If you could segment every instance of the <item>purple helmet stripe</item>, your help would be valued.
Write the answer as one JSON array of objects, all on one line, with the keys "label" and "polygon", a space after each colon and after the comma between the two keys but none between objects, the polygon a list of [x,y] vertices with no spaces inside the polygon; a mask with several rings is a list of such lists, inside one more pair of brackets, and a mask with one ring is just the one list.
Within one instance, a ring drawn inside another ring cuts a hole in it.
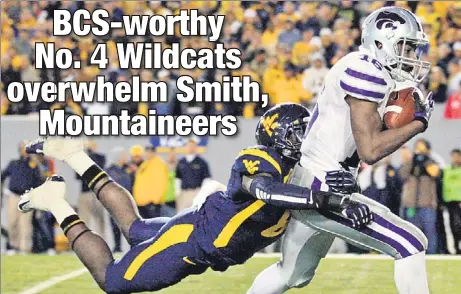
[{"label": "purple helmet stripe", "polygon": [[387,85],[386,81],[384,79],[367,74],[360,72],[354,70],[350,68],[347,68],[345,72],[349,75],[355,78],[371,82],[377,84],[385,86]]},{"label": "purple helmet stripe", "polygon": [[[348,220],[331,212],[327,211],[318,211],[323,215],[328,218],[333,220],[341,224],[357,231],[368,236],[384,243],[390,246],[396,250],[401,256],[403,258],[407,257],[412,255],[404,246],[397,241],[374,230],[368,227],[360,229],[353,228],[351,222]],[[377,216],[374,212],[373,215],[375,217]]]},{"label": "purple helmet stripe", "polygon": [[385,219],[377,215],[375,215],[375,219],[374,217],[375,222],[384,227],[400,235],[404,238],[418,250],[423,252],[424,248],[424,247],[422,243],[414,236],[410,233],[403,229],[399,227],[398,227]]},{"label": "purple helmet stripe", "polygon": [[385,97],[385,95],[386,94],[377,92],[360,89],[346,84],[342,81],[340,81],[340,85],[343,90],[344,88],[344,90],[352,93],[361,95],[363,96],[372,98],[377,99],[381,99]]}]

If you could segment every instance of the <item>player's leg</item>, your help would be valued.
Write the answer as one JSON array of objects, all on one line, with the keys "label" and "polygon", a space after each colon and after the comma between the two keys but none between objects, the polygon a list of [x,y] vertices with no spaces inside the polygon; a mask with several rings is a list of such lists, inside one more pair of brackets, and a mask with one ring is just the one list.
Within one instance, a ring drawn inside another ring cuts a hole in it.
[{"label": "player's leg", "polygon": [[197,215],[191,212],[185,212],[170,219],[161,229],[156,236],[133,247],[119,260],[109,265],[106,275],[107,287],[106,291],[109,293],[129,293],[145,291],[156,291],[175,284],[190,275],[200,274],[206,271],[208,265],[201,261],[205,260],[204,253],[195,241],[194,232],[194,225]]},{"label": "player's leg", "polygon": [[374,215],[374,221],[366,227],[362,229],[357,229],[353,228],[348,220],[336,214],[329,212],[322,212],[322,214],[313,210],[304,212],[305,217],[301,220],[306,224],[318,230],[328,232],[343,239],[348,242],[357,246],[370,249],[392,256],[395,260],[395,281],[399,293],[412,294],[429,294],[425,265],[425,251],[427,248],[427,239],[420,230],[410,223],[391,213],[388,208],[360,194],[353,194],[353,200],[359,201],[368,204]]},{"label": "player's leg", "polygon": [[157,234],[160,230],[171,218],[165,217],[157,217],[159,218],[147,219],[138,219],[133,222],[129,230],[129,234],[130,238],[129,241],[131,246],[134,246],[151,238]]},{"label": "player's leg", "polygon": [[130,238],[129,234],[130,228],[134,221],[140,218],[135,204],[133,198],[128,191],[113,181],[84,151],[84,147],[83,140],[78,138],[51,138],[46,140],[41,139],[31,143],[26,148],[26,152],[31,153],[42,153],[46,155],[65,162],[82,177],[82,179],[96,195],[96,196],[114,219],[120,228],[124,236],[129,240]]},{"label": "player's leg", "polygon": [[68,203],[65,199],[66,186],[62,177],[58,176],[53,176],[40,186],[22,196],[18,206],[19,210],[23,212],[28,212],[34,209],[49,211],[55,216],[56,220],[63,230],[64,233],[68,239],[72,249],[81,261],[90,272],[101,289],[105,290],[106,284],[105,276],[108,265],[113,262],[113,256],[106,242],[97,234],[91,231]]},{"label": "player's leg", "polygon": [[330,234],[314,230],[308,227],[296,219],[292,218],[289,223],[282,242],[282,259],[276,263],[267,268],[257,276],[250,289],[248,290],[248,294],[276,294],[283,293],[291,288],[298,288],[306,286],[313,279],[317,267],[322,258],[326,255],[335,237]]},{"label": "player's leg", "polygon": [[91,199],[92,209],[92,215],[94,216],[95,224],[95,229],[102,237],[106,236],[106,211],[104,206],[93,196]]},{"label": "player's leg", "polygon": [[453,235],[455,250],[456,250],[456,254],[461,254],[461,203],[455,202],[451,202],[446,206],[448,206],[449,218],[449,224]]}]

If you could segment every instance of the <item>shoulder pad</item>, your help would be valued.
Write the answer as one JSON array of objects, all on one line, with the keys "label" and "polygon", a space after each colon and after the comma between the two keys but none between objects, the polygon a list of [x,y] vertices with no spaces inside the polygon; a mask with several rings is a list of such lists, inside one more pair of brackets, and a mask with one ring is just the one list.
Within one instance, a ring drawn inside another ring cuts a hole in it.
[{"label": "shoulder pad", "polygon": [[344,57],[345,59],[339,72],[339,86],[345,94],[356,98],[379,103],[385,99],[385,98],[393,88],[394,82],[385,68],[376,60],[366,54],[359,52],[353,52]]},{"label": "shoulder pad", "polygon": [[246,175],[253,175],[263,173],[269,174],[275,177],[281,177],[282,173],[282,161],[280,157],[277,152],[273,149],[265,146],[256,146],[244,149],[238,154],[234,164],[234,168]]}]

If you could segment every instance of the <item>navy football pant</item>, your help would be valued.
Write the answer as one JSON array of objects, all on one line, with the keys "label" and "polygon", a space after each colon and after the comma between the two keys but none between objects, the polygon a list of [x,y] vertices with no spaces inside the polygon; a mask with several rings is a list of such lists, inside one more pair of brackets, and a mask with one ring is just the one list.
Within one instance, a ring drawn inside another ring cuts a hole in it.
[{"label": "navy football pant", "polygon": [[199,260],[204,260],[204,254],[194,238],[194,225],[197,214],[192,210],[188,210],[170,219],[166,218],[159,218],[148,220],[140,220],[135,222],[130,229],[130,243],[133,247],[121,259],[110,264],[106,272],[106,291],[111,294],[128,293],[148,291],[155,291],[177,283],[189,275],[204,273],[209,266]]}]

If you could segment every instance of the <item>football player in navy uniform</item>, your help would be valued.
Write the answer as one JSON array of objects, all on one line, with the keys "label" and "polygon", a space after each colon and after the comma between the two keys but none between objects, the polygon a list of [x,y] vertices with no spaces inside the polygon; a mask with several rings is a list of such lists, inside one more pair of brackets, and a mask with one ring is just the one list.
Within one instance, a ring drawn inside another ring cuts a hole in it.
[{"label": "football player in navy uniform", "polygon": [[[81,139],[54,138],[36,141],[28,145],[27,152],[40,153],[66,162],[81,176],[116,221],[132,247],[121,259],[115,260],[105,241],[98,235],[90,230],[65,200],[65,184],[62,177],[54,176],[41,186],[23,195],[18,209],[25,212],[35,209],[51,211],[67,236],[72,248],[101,288],[108,293],[128,293],[158,290],[177,283],[189,275],[200,274],[209,269],[224,271],[230,266],[243,263],[255,253],[278,239],[284,232],[290,216],[286,209],[325,209],[342,214],[357,226],[363,226],[371,221],[371,214],[367,206],[350,200],[350,194],[315,191],[285,183],[292,168],[300,156],[299,148],[311,114],[306,108],[295,104],[283,104],[272,108],[263,115],[257,127],[256,138],[259,145],[242,150],[238,155],[232,168],[226,191],[216,192],[207,197],[199,207],[194,207],[172,218],[141,219],[129,193],[114,181],[84,153]],[[332,171],[327,178],[334,191],[347,192],[356,184],[351,174],[339,171]]]}]

